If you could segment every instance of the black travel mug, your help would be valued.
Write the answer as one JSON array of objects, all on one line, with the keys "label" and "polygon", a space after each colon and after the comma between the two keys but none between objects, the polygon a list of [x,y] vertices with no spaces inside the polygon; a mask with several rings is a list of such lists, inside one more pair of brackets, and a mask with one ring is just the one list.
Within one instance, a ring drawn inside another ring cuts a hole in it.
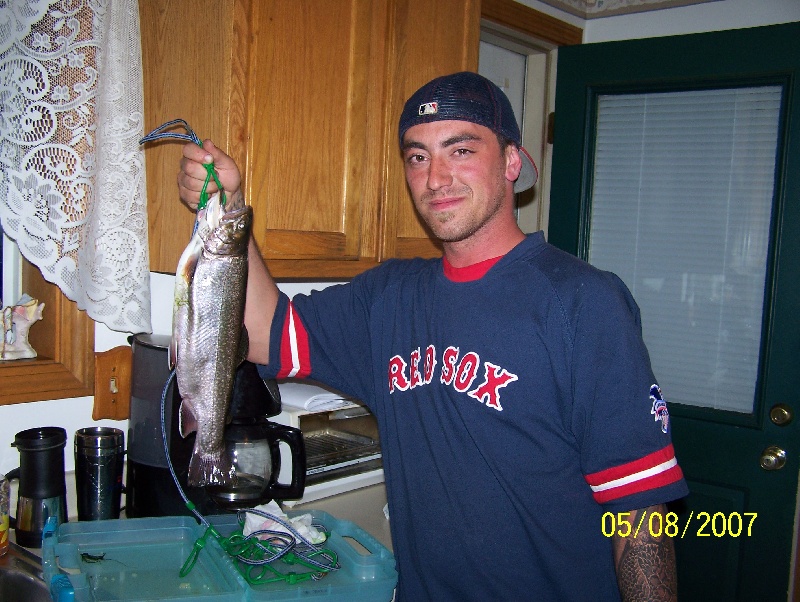
[{"label": "black travel mug", "polygon": [[67,520],[66,487],[64,463],[64,450],[67,438],[66,430],[60,427],[40,427],[18,432],[12,444],[20,452],[20,467],[7,473],[6,478],[10,481],[19,478],[16,518],[11,518],[11,522],[15,529],[16,543],[24,547],[39,548],[42,543],[42,530],[49,519],[54,517],[59,525]]},{"label": "black travel mug", "polygon": [[74,440],[78,519],[81,521],[111,519],[119,518],[121,502],[124,449],[124,434],[120,429],[105,427],[82,428],[76,432]]}]

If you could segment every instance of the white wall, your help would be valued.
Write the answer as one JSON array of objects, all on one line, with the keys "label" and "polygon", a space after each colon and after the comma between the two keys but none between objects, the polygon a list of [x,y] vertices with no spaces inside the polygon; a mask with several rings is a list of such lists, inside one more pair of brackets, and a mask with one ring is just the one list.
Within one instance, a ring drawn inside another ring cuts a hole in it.
[{"label": "white wall", "polygon": [[[574,17],[535,0],[520,0],[523,4],[585,28],[585,42],[596,42],[700,32],[800,21],[800,0],[721,0],[700,5],[590,20],[585,23]],[[16,432],[29,428],[54,425],[65,427],[69,436],[65,456],[67,471],[74,467],[72,436],[77,429],[89,426],[116,426],[127,432],[127,422],[106,421],[94,422],[91,417],[93,398],[86,397],[4,406],[0,406],[0,472],[7,472],[18,465],[18,452],[10,446]],[[173,277],[153,273],[151,285],[154,333],[169,334],[171,327],[172,295]],[[126,334],[112,332],[99,323],[96,329],[95,351],[104,351],[118,345],[127,344]],[[280,284],[281,289],[289,295],[324,287],[329,284],[299,283]]]},{"label": "white wall", "polygon": [[585,43],[675,35],[751,27],[800,21],[800,0],[719,0],[696,5],[591,19],[584,21],[537,0],[516,0],[525,5],[583,28]]},{"label": "white wall", "polygon": [[719,0],[697,5],[620,16],[588,20],[584,30],[584,42],[588,43],[638,38],[655,37],[743,28],[800,21],[800,0]]}]

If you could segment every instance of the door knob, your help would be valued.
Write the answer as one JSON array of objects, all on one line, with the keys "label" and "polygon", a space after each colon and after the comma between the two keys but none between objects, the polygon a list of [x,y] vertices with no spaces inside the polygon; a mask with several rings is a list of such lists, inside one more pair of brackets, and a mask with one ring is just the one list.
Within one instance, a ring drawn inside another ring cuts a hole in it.
[{"label": "door knob", "polygon": [[773,406],[770,410],[770,418],[773,423],[778,426],[787,426],[793,419],[793,413],[791,407],[782,403],[780,403]]},{"label": "door knob", "polygon": [[779,470],[784,467],[786,460],[786,452],[782,449],[776,446],[769,446],[761,453],[760,464],[763,469],[770,471]]}]

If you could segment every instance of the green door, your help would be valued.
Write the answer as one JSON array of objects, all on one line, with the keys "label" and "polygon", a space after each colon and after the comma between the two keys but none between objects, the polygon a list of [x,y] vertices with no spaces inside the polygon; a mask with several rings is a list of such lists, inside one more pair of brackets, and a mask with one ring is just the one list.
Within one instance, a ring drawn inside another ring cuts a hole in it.
[{"label": "green door", "polygon": [[[723,379],[707,378],[704,394],[683,394],[678,402],[670,398],[670,387],[661,386],[669,405],[676,454],[690,485],[690,497],[670,507],[674,513],[668,534],[674,536],[678,556],[679,600],[787,600],[790,584],[800,455],[798,424],[800,377],[800,23],[704,34],[584,45],[559,50],[551,203],[548,238],[554,245],[593,261],[593,238],[619,238],[598,225],[598,169],[598,141],[602,99],[617,95],[660,95],[685,92],[771,88],[777,91],[773,170],[764,208],[747,196],[737,202],[764,214],[763,258],[754,266],[761,276],[739,282],[729,275],[701,274],[687,266],[674,288],[661,288],[656,296],[661,304],[673,293],[678,314],[686,301],[688,287],[696,292],[704,281],[709,285],[704,309],[724,298],[753,297],[757,303],[756,320],[747,330],[722,328],[714,336],[725,341],[702,341],[693,330],[697,315],[688,316],[684,326],[672,327],[663,339],[648,340],[648,325],[660,318],[637,279],[643,273],[650,287],[670,282],[659,273],[665,253],[646,248],[654,230],[644,227],[636,243],[640,256],[651,264],[637,267],[633,283],[624,278],[642,307],[644,335],[654,359],[655,375],[662,381],[655,359],[662,340],[679,347],[685,341],[686,358],[675,357],[665,369],[676,384],[699,364],[697,350],[707,345],[730,352],[747,345],[754,349],[753,360],[741,370],[727,370]],[[651,223],[668,233],[696,229],[695,207],[712,201],[700,198],[688,203],[675,203],[670,213],[648,206],[650,195],[644,194],[645,211],[658,216]],[[668,174],[658,196],[692,167],[672,157],[663,167]],[[740,377],[742,396],[737,407],[728,407],[721,387]],[[720,235],[713,225],[697,232],[697,241]],[[749,171],[747,167],[734,172],[747,191]],[[618,221],[630,215],[605,211],[603,218]],[[673,266],[683,258],[667,257]],[[616,182],[622,188],[631,182]]]}]

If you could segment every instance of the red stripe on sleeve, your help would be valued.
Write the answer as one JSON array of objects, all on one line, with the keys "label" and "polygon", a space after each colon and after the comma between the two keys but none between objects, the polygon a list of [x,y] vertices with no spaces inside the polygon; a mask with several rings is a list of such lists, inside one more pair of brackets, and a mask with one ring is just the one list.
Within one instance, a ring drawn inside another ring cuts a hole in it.
[{"label": "red stripe on sleeve", "polygon": [[298,378],[307,378],[311,372],[311,367],[310,348],[308,334],[304,326],[297,313],[294,311],[294,323],[296,336],[297,356],[299,359],[299,367],[295,377]]},{"label": "red stripe on sleeve", "polygon": [[645,479],[637,481],[618,487],[594,493],[593,496],[596,502],[602,504],[622,498],[626,496],[666,486],[678,481],[683,478],[683,472],[677,464],[666,471]]},{"label": "red stripe on sleeve", "polygon": [[683,474],[675,458],[673,445],[669,444],[665,447],[640,459],[584,476],[592,489],[594,499],[599,503],[604,503],[612,501],[634,494],[666,486],[676,482],[683,478]]},{"label": "red stripe on sleeve", "polygon": [[291,301],[288,305],[281,336],[279,357],[280,364],[277,378],[286,378],[290,377],[301,378],[308,377],[311,371],[310,352],[307,332],[300,319]]},{"label": "red stripe on sleeve", "polygon": [[654,467],[670,460],[675,457],[673,445],[669,445],[659,450],[637,460],[601,471],[587,475],[585,478],[588,484],[592,486],[597,486],[608,482],[627,477],[631,475]]},{"label": "red stripe on sleeve", "polygon": [[292,305],[290,301],[284,321],[280,343],[280,364],[277,378],[287,378],[293,369],[292,353],[290,339],[290,326],[292,310]]}]

